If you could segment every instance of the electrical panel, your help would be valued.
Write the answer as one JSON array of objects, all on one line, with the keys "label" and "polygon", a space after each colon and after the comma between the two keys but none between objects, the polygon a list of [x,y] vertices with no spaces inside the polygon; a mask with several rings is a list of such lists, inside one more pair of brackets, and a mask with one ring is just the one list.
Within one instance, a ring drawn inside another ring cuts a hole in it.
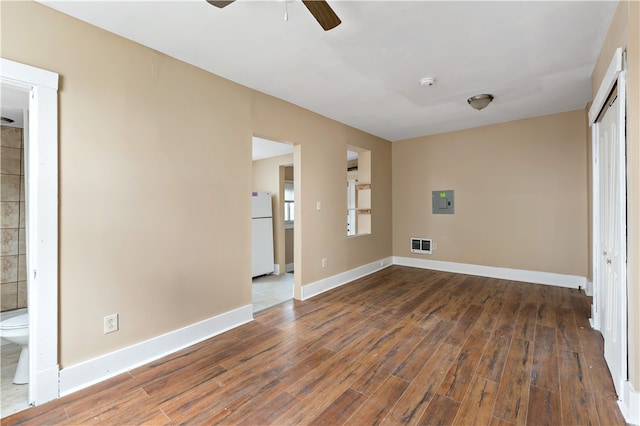
[{"label": "electrical panel", "polygon": [[454,214],[454,190],[440,190],[438,191],[432,191],[432,214]]}]

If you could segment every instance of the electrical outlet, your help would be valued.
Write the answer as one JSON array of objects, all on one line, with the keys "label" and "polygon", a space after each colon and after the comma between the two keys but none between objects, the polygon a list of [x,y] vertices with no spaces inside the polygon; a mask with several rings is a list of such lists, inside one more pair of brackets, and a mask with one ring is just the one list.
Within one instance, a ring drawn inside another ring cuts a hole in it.
[{"label": "electrical outlet", "polygon": [[326,268],[327,266],[327,258],[322,258],[322,268]]},{"label": "electrical outlet", "polygon": [[105,316],[104,319],[104,334],[111,333],[117,331],[118,331],[119,327],[118,320],[118,314],[110,314],[112,315]]}]

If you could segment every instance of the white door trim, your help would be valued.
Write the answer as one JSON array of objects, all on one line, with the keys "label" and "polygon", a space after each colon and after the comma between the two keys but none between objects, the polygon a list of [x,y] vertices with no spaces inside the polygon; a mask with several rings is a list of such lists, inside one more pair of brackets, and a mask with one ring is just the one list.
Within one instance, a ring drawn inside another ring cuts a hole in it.
[{"label": "white door trim", "polygon": [[607,99],[618,79],[618,77],[623,68],[623,48],[617,48],[605,74],[588,113],[589,123],[590,127],[595,123],[603,108]]},{"label": "white door trim", "polygon": [[27,163],[29,173],[27,184],[27,228],[29,232],[27,267],[28,282],[27,289],[29,318],[30,322],[29,339],[30,354],[29,365],[29,404],[38,405],[57,398],[59,394],[58,381],[59,374],[58,355],[58,96],[58,74],[6,59],[0,57],[0,76],[2,83],[22,88],[29,95],[28,125],[29,145]]},{"label": "white door trim", "polygon": [[[592,217],[592,257],[593,299],[591,324],[593,328],[601,330],[602,323],[601,300],[603,292],[599,279],[602,260],[600,242],[601,238],[600,231],[600,181],[598,155],[600,143],[599,138],[599,125],[597,121],[613,88],[617,84],[618,90],[619,114],[617,118],[620,155],[622,160],[619,184],[622,189],[626,188],[626,131],[626,74],[623,70],[624,66],[624,57],[622,48],[617,48],[601,83],[588,114],[589,124],[592,128],[592,192],[593,196]],[[628,309],[626,291],[622,291],[619,316],[616,320],[620,322],[623,331],[620,340],[621,357],[617,361],[621,365],[620,377],[612,377],[621,400],[624,396],[623,390],[628,379],[627,357],[628,351]],[[626,222],[626,201],[620,211],[620,216],[616,219],[621,222],[620,251],[624,264],[620,272],[620,280],[627,286],[627,276],[626,247],[627,243]]]}]

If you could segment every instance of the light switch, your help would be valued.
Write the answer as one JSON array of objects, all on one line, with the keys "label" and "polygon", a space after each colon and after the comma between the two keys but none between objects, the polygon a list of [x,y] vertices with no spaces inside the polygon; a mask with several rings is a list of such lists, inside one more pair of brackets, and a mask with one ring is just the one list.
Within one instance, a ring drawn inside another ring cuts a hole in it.
[{"label": "light switch", "polygon": [[316,210],[320,211],[322,208],[321,201],[317,201],[316,204]]}]

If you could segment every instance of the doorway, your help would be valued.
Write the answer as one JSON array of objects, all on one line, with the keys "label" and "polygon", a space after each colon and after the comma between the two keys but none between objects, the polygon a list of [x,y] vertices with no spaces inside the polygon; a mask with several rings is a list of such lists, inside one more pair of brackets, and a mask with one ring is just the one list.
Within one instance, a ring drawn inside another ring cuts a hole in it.
[{"label": "doorway", "polygon": [[627,341],[628,337],[627,308],[627,290],[626,171],[625,108],[625,76],[622,51],[618,49],[600,88],[589,113],[589,118],[592,125],[593,215],[593,266],[594,296],[592,310],[592,325],[602,333],[604,340],[604,353],[619,399],[624,393],[624,385],[627,380]]},{"label": "doorway", "polygon": [[24,167],[26,176],[25,185],[26,259],[25,277],[29,318],[28,345],[31,354],[28,359],[29,383],[27,404],[38,405],[57,398],[59,394],[58,383],[59,370],[58,359],[58,101],[57,97],[58,83],[58,74],[5,59],[0,58],[0,78],[3,89],[8,88],[19,91],[27,95],[26,117],[23,130],[26,135]]},{"label": "doorway", "polygon": [[[15,88],[7,84],[2,84],[0,143],[2,163],[0,174],[0,184],[2,188],[0,192],[0,218],[1,248],[0,261],[2,269],[0,276],[1,299],[0,320],[5,321],[13,317],[13,321],[22,322],[27,314],[27,272],[26,262],[28,249],[27,245],[25,179],[26,175],[25,160],[25,153],[28,149],[27,133],[24,129],[26,124],[28,105],[28,93],[20,88]],[[28,374],[26,369],[18,368],[18,359],[25,360],[26,355],[20,355],[23,351],[18,341],[3,339],[0,343],[1,370],[0,375],[0,384],[2,396],[1,411],[3,416],[28,408]],[[25,337],[28,328],[24,327]],[[27,366],[23,361],[22,366]]]},{"label": "doorway", "polygon": [[[291,299],[294,297],[295,273],[293,250],[295,227],[295,208],[294,145],[255,137],[253,141],[252,184],[252,210],[255,210],[256,203],[262,204],[266,193],[270,200],[272,241],[269,248],[273,247],[272,254],[268,253],[272,266],[267,269],[261,267],[259,275],[253,267],[252,290],[254,313]],[[252,217],[252,263],[256,264],[258,258],[262,261],[263,255],[269,251],[262,246],[263,242],[258,239],[258,221],[264,221],[264,218],[258,219]]]}]

